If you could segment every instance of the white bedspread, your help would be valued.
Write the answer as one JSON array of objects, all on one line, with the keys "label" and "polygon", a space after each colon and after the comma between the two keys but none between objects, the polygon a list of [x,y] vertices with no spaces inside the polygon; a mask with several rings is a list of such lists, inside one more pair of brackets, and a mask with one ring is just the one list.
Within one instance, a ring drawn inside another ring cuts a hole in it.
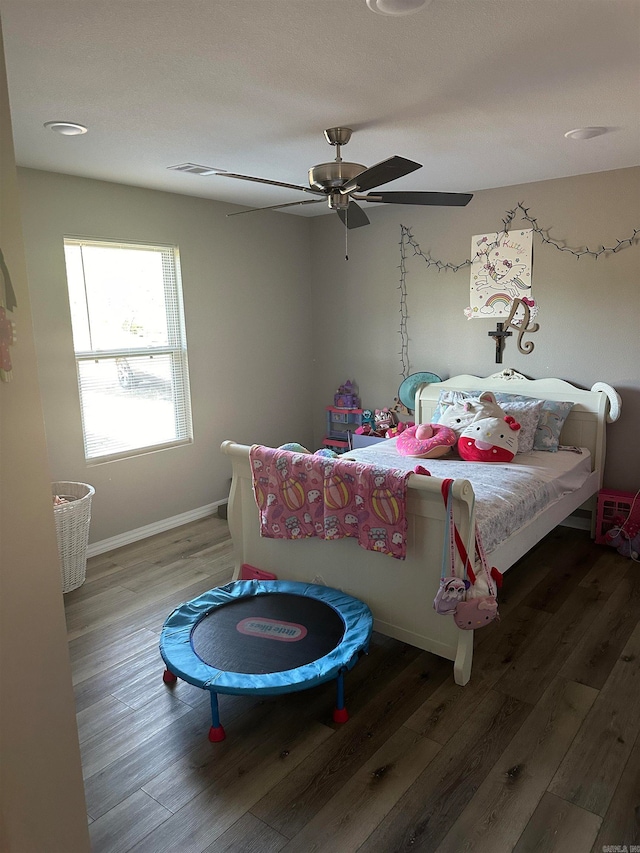
[{"label": "white bedspread", "polygon": [[454,456],[437,459],[419,459],[398,454],[395,447],[396,439],[390,440],[348,452],[344,457],[373,464],[414,471],[417,465],[422,465],[434,476],[441,478],[466,479],[471,482],[476,496],[476,519],[485,549],[488,554],[513,533],[549,506],[584,483],[591,472],[591,457],[588,449],[582,448],[581,454],[570,451],[559,451],[555,453],[540,451],[517,455],[512,463],[495,463],[465,462]]}]

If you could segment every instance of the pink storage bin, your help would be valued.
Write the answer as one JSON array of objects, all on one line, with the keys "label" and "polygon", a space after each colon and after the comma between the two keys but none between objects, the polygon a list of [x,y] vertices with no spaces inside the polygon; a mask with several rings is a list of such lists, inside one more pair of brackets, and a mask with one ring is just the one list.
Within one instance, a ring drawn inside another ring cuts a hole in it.
[{"label": "pink storage bin", "polygon": [[627,521],[633,523],[640,524],[640,494],[636,499],[634,505],[634,494],[621,491],[601,489],[598,494],[595,543],[600,544],[607,544],[606,533],[613,527]]}]

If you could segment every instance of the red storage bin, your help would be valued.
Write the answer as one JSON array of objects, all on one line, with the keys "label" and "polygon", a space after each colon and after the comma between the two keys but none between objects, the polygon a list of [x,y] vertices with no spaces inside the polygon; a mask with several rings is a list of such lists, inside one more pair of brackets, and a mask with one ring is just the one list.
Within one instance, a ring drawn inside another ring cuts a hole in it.
[{"label": "red storage bin", "polygon": [[241,564],[240,580],[276,580],[277,576],[274,574],[247,564]]}]

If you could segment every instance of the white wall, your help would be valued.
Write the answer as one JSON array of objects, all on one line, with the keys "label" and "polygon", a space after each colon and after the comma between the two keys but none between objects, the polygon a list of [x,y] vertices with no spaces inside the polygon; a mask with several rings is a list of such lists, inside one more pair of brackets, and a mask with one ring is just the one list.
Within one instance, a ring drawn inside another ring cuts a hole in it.
[{"label": "white wall", "polygon": [[17,308],[9,315],[17,324],[17,342],[11,349],[13,381],[0,384],[0,424],[2,451],[0,463],[0,847],[4,853],[82,853],[89,850],[89,842],[59,568],[51,496],[50,481],[26,273],[20,211],[1,35],[0,31],[0,243],[17,297]]},{"label": "white wall", "polygon": [[[344,237],[333,216],[313,219],[312,256],[315,328],[314,427],[317,441],[324,427],[323,406],[331,400],[335,388],[349,377],[359,381],[364,407],[390,406],[402,379],[399,332],[400,224],[410,227],[424,254],[457,264],[471,256],[471,236],[499,230],[505,213],[522,201],[541,226],[549,229],[549,236],[571,247],[614,245],[640,227],[640,167],[477,192],[466,208],[403,207],[391,205],[365,208],[373,224],[349,232],[349,262],[344,261]],[[502,365],[496,365],[494,341],[486,333],[496,325],[488,320],[467,320],[462,312],[469,303],[469,270],[438,272],[409,252],[407,267],[410,372],[431,371],[445,378],[462,372],[486,376],[508,366],[534,378],[557,376],[587,388],[600,379],[615,386],[623,398],[622,419],[608,428],[608,450],[605,485],[633,492],[640,487],[640,450],[636,438],[640,414],[640,240],[613,255],[580,259],[544,244],[535,234],[532,296],[539,302],[539,332],[527,338],[536,346],[530,355],[519,354],[513,337],[507,340]],[[514,227],[531,227],[517,217]]]},{"label": "white wall", "polygon": [[[228,492],[230,465],[218,448],[224,439],[277,445],[289,441],[311,442],[311,373],[310,220],[264,212],[226,218],[225,214],[238,208],[206,200],[21,168],[19,182],[24,212],[25,239],[50,463],[54,479],[87,482],[95,486],[90,541],[100,541],[224,499]],[[180,248],[194,427],[194,444],[98,465],[85,464],[63,252],[64,235],[176,244]]]}]

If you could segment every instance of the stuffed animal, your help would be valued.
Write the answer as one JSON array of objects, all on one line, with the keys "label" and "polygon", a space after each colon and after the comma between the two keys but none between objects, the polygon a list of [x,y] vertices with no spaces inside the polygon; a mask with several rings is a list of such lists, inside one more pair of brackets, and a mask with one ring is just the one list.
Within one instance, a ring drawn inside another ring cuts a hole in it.
[{"label": "stuffed animal", "polygon": [[358,435],[364,435],[369,436],[374,435],[374,430],[373,426],[369,423],[364,423],[355,429],[354,433]]},{"label": "stuffed animal", "polygon": [[361,421],[363,430],[369,430],[369,432],[365,432],[366,435],[373,431],[375,422],[375,417],[373,411],[368,409],[364,409],[362,413],[362,417]]},{"label": "stuffed animal", "polygon": [[389,438],[397,437],[408,429],[414,427],[415,424],[412,422],[398,422],[396,426],[389,428],[386,433],[386,437]]},{"label": "stuffed animal", "polygon": [[362,424],[355,429],[355,435],[375,436],[375,416],[373,410],[366,409],[362,411],[361,423]]},{"label": "stuffed animal", "polygon": [[442,412],[438,423],[451,428],[459,435],[473,422],[487,418],[503,418],[507,415],[497,402],[493,392],[486,391],[476,398],[469,398],[456,403],[441,402]]},{"label": "stuffed animal", "polygon": [[518,431],[521,427],[512,416],[507,416],[502,419],[491,417],[475,421],[463,430],[458,441],[458,452],[461,458],[467,461],[496,462],[511,462],[517,452],[518,446]]},{"label": "stuffed animal", "polygon": [[470,588],[470,581],[466,579],[461,579],[454,576],[441,577],[439,588],[433,603],[434,610],[441,615],[446,615],[454,613],[459,603],[464,600],[465,593]]},{"label": "stuffed animal", "polygon": [[326,457],[329,458],[338,458],[340,454],[333,450],[327,447],[323,447],[315,451],[313,455]]},{"label": "stuffed animal", "polygon": [[374,413],[374,435],[381,437],[386,437],[387,431],[391,428],[397,425],[398,419],[396,414],[387,407],[383,409],[376,409]]},{"label": "stuffed animal", "polygon": [[606,539],[608,544],[616,549],[622,556],[630,558],[636,561],[640,561],[640,527],[634,523],[623,523],[622,525],[614,527],[606,533]]}]

